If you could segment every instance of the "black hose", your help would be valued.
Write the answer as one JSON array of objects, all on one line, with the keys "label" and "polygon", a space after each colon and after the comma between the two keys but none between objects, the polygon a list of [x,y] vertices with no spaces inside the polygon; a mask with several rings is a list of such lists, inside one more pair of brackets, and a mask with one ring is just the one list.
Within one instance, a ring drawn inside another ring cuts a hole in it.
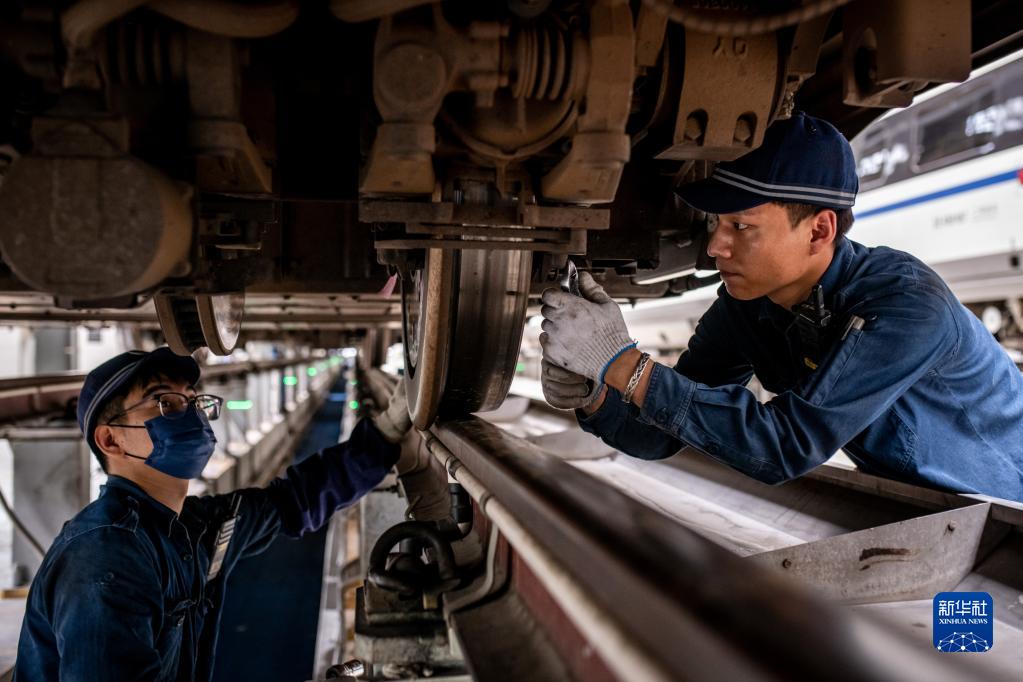
[{"label": "black hose", "polygon": [[667,17],[670,21],[680,24],[695,31],[734,37],[763,34],[816,18],[847,4],[851,0],[822,0],[816,3],[802,6],[782,13],[760,16],[727,18],[720,15],[712,16],[698,10],[675,5],[673,0],[643,0],[644,4]]}]

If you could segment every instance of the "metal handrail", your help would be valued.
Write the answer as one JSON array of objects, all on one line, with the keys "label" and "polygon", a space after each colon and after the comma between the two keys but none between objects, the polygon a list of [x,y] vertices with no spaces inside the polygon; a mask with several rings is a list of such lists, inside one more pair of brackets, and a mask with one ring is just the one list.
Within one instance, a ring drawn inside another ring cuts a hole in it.
[{"label": "metal handrail", "polygon": [[[9,421],[59,412],[67,409],[69,402],[78,395],[87,374],[82,372],[67,372],[33,376],[0,379],[0,421]],[[321,358],[305,356],[275,360],[234,362],[201,367],[204,380],[222,380],[253,373],[269,371],[318,362]]]}]

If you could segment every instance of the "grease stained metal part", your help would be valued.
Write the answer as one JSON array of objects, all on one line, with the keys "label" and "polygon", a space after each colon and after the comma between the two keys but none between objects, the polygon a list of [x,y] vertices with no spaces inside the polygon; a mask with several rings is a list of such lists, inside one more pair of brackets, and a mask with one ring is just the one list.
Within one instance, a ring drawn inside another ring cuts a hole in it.
[{"label": "grease stained metal part", "polygon": [[861,553],[859,558],[861,562],[877,556],[894,557],[911,556],[913,551],[903,548],[882,548],[876,547],[864,549]]},{"label": "grease stained metal part", "polygon": [[[355,344],[366,328],[396,320],[396,299],[372,300],[388,275],[372,253],[373,231],[359,226],[358,201],[409,202],[421,215],[379,224],[382,248],[501,249],[586,256],[589,231],[606,229],[607,216],[592,207],[614,201],[616,223],[627,225],[587,257],[625,278],[654,265],[672,242],[701,227],[686,213],[665,229],[651,221],[650,207],[622,191],[631,175],[642,186],[691,177],[686,168],[697,160],[729,158],[756,146],[768,122],[787,113],[798,95],[801,108],[834,122],[849,138],[878,114],[877,106],[901,105],[925,84],[953,79],[1023,45],[1023,16],[1006,0],[807,3],[794,14],[764,23],[773,2],[722,3],[712,24],[721,30],[701,33],[691,21],[666,22],[664,2],[518,0],[507,3],[430,3],[417,0],[240,3],[179,0],[68,3],[58,15],[20,3],[4,16],[0,54],[10,73],[11,95],[0,102],[0,117],[13,122],[0,162],[1,289],[17,296],[46,293],[46,306],[5,310],[3,320],[47,321],[45,316],[127,322],[147,331],[153,328],[150,311],[126,312],[157,295],[186,297],[209,292],[258,292],[274,306],[249,310],[237,341],[286,338],[323,346]],[[495,194],[518,203],[520,212],[493,225],[462,218],[430,220],[424,205],[449,201],[448,188],[463,180],[486,182]],[[234,344],[226,327],[204,325],[201,341],[222,353]],[[306,294],[324,313],[295,319],[289,297]],[[639,297],[660,296],[669,285],[625,285],[618,292]],[[360,297],[360,315],[333,303],[340,296]],[[189,331],[167,327],[180,349],[190,347]],[[689,278],[670,287],[677,294],[697,281]],[[537,268],[532,284],[542,287],[548,275]]]},{"label": "grease stained metal part", "polygon": [[[938,592],[953,589],[972,571],[990,549],[990,534],[986,543],[981,542],[985,532],[996,535],[1007,531],[988,524],[989,504],[980,503],[828,538],[747,557],[747,561],[766,567],[783,566],[786,574],[830,598],[848,603],[867,603],[929,598]],[[952,533],[947,527],[955,522],[957,530]]]},{"label": "grease stained metal part", "polygon": [[527,251],[451,250],[430,249],[422,276],[409,278],[409,290],[403,288],[404,332],[410,341],[406,353],[407,370],[405,377],[410,413],[417,428],[427,428],[439,414],[450,416],[494,409],[503,401],[514,376],[528,299],[531,253]]}]

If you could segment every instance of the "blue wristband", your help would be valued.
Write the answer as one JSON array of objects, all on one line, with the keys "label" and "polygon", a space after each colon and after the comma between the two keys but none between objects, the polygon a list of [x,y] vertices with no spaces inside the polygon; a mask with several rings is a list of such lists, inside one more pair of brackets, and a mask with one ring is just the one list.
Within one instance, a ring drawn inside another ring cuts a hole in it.
[{"label": "blue wristband", "polygon": [[625,346],[615,353],[604,365],[600,373],[599,379],[601,384],[605,383],[605,378],[606,372],[613,362],[619,358],[624,352],[637,346],[637,342],[633,341],[633,342]]}]

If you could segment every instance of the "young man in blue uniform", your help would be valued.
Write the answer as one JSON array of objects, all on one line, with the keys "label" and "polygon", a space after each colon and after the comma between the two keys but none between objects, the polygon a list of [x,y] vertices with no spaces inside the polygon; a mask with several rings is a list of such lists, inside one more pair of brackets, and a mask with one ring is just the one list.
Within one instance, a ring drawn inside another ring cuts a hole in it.
[{"label": "young man in blue uniform", "polygon": [[385,412],[357,424],[348,441],[328,448],[289,468],[285,475],[264,488],[206,497],[187,497],[188,480],[199,477],[214,450],[215,438],[208,420],[218,417],[221,400],[215,396],[195,394],[201,370],[194,360],[161,348],[152,352],[128,351],[102,364],[88,375],[79,396],[78,421],[87,441],[109,478],[98,499],[65,524],[44,558],[30,590],[18,650],[15,680],[42,681],[210,680],[219,621],[225,595],[225,581],[239,559],[260,553],[281,532],[294,537],[319,529],[336,510],[349,505],[378,484],[400,457],[399,442],[411,425],[400,383]]},{"label": "young man in blue uniform", "polygon": [[[858,185],[852,151],[844,137],[828,123],[799,113],[770,127],[762,146],[737,160],[719,164],[710,178],[681,188],[681,198],[713,219],[708,250],[724,280],[717,299],[700,321],[686,351],[673,368],[657,364],[635,348],[618,307],[586,272],[580,278],[581,298],[555,289],[543,293],[542,377],[546,398],[556,407],[576,409],[582,427],[623,452],[645,459],[667,458],[687,444],[756,479],[773,484],[796,478],[826,461],[840,447],[865,472],[949,491],[979,493],[1023,502],[1023,377],[1003,349],[930,268],[909,254],[883,247],[868,248],[845,238]],[[763,404],[744,386],[754,374],[776,397]]]}]

